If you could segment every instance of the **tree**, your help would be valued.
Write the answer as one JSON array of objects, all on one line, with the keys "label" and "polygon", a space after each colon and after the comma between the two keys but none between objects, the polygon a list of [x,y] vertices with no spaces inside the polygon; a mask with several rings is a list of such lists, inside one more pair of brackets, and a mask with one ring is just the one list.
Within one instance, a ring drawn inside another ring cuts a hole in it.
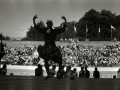
[{"label": "tree", "polygon": [[[111,38],[111,25],[116,26],[117,21],[115,21],[116,14],[113,14],[111,11],[107,10],[103,10],[100,12],[97,11],[93,9],[92,9],[87,12],[85,14],[78,22],[77,25],[78,30],[78,34],[80,37],[84,37],[85,39],[86,29],[86,25],[88,29],[87,35],[88,33],[88,38],[92,40],[92,39],[97,40],[98,36],[98,30],[100,27],[100,35],[101,41],[103,37],[104,41],[106,38],[107,40]],[[113,36],[115,33],[116,32],[113,32]]]},{"label": "tree", "polygon": [[[30,27],[26,33],[26,37],[21,40],[43,40],[43,34],[40,33],[36,30],[35,30],[33,26],[30,26]],[[45,27],[44,22],[41,21],[36,24],[40,27]]]},{"label": "tree", "polygon": [[74,30],[74,26],[75,22],[74,21],[70,22],[67,22],[67,28],[63,35],[65,39],[66,37],[67,39],[70,38],[74,38],[74,36],[76,33]]},{"label": "tree", "polygon": [[[91,40],[98,40],[98,34],[100,37],[99,41],[100,40],[111,40],[111,25],[115,27],[116,28],[116,32],[114,29],[112,32],[112,36],[118,38],[116,39],[120,40],[120,15],[116,15],[116,13],[112,13],[111,11],[107,10],[104,9],[100,11],[100,12],[93,9],[90,9],[89,11],[84,14],[86,15],[82,15],[84,16],[78,20],[78,22],[73,21],[67,22],[67,27],[66,31],[62,34],[58,35],[58,38],[57,36],[56,40],[60,40],[61,38],[65,39],[63,38],[74,38],[74,34],[75,35],[81,40],[84,40],[86,37],[86,25],[88,30],[87,34],[87,37]],[[33,26],[30,26],[30,27],[25,38],[23,39],[32,40],[43,40],[43,35],[35,30]],[[44,23],[42,21],[37,23],[41,27],[45,27]],[[78,32],[74,33],[74,22],[77,30],[77,31]],[[64,23],[64,22],[59,25],[61,25],[60,28]],[[100,34],[98,31],[100,27]],[[54,28],[58,28],[60,27],[56,27]]]},{"label": "tree", "polygon": [[97,36],[97,34],[96,34],[98,31],[99,19],[99,15],[100,13],[93,9],[89,10],[91,11],[86,12],[84,16],[78,21],[77,25],[78,31],[78,35],[81,37],[85,37],[86,33],[86,25],[88,29],[88,33],[87,31],[88,34],[89,39],[90,38],[94,38],[92,37],[96,38]]},{"label": "tree", "polygon": [[[111,25],[115,26],[115,18],[116,14],[113,14],[111,11],[107,10],[101,10],[100,16],[101,18],[100,17],[101,21],[100,19],[101,31],[101,38],[111,38]],[[114,31],[113,34],[114,36]]]},{"label": "tree", "polygon": [[115,25],[116,30],[115,34],[118,40],[120,40],[120,15],[117,15],[115,18],[115,23],[116,27]]},{"label": "tree", "polygon": [[8,36],[5,37],[1,32],[0,36],[0,40],[10,40],[10,37]]},{"label": "tree", "polygon": [[[67,27],[66,31],[62,34],[58,35],[57,39],[55,40],[60,40],[61,38],[63,39],[67,38],[65,39],[74,38],[76,35],[77,37],[77,32],[74,31],[74,24],[76,27],[76,23],[78,22],[74,21],[69,21],[71,22],[67,22]],[[60,24],[61,26],[65,23],[64,22]],[[58,28],[60,27],[55,27]]]}]

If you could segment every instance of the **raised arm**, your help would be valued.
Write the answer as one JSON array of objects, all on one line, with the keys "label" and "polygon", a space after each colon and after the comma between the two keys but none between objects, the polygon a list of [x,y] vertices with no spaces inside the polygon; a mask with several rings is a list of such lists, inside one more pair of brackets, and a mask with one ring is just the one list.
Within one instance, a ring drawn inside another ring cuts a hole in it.
[{"label": "raised arm", "polygon": [[36,24],[35,19],[38,18],[36,14],[33,18],[33,23],[35,28]]},{"label": "raised arm", "polygon": [[[66,20],[65,16],[61,16],[61,20],[62,19],[65,21],[63,27],[66,28],[67,24],[67,20]],[[66,27],[64,27],[64,26],[65,26]]]},{"label": "raised arm", "polygon": [[61,16],[61,19],[65,20],[64,21],[64,22],[63,26],[55,29],[55,30],[57,34],[62,33],[66,30],[67,25],[67,21],[65,17],[66,16]]},{"label": "raised arm", "polygon": [[36,24],[35,19],[39,18],[37,16],[36,14],[33,18],[33,23],[34,27],[38,32],[43,33],[45,32],[45,28],[41,28]]}]

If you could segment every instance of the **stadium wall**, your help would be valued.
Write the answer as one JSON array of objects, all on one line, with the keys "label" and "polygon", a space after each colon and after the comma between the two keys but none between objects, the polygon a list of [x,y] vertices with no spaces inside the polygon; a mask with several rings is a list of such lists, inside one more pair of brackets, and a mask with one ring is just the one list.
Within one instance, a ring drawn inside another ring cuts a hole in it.
[{"label": "stadium wall", "polygon": [[[13,73],[13,75],[30,76],[34,76],[35,75],[34,71],[35,73],[35,68],[37,68],[37,66],[24,66],[12,65],[8,65],[7,68],[7,75],[11,75],[9,74]],[[120,67],[98,67],[98,71],[100,72],[100,78],[113,78],[113,77],[115,74],[118,79],[120,75],[120,74],[117,73]],[[88,69],[90,72],[90,78],[93,78],[93,75],[94,67],[88,67]],[[71,67],[73,68],[71,69],[76,68],[78,73],[80,73],[78,72],[82,69],[79,67]],[[58,68],[58,66],[56,69],[57,72]],[[43,69],[45,69],[44,67]]]}]

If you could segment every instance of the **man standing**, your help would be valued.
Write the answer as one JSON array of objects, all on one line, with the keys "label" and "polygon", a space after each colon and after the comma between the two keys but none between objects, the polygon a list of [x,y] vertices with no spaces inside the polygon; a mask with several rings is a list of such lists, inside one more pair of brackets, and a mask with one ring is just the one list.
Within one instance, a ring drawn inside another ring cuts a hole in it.
[{"label": "man standing", "polygon": [[81,71],[79,73],[79,78],[84,78],[84,74],[85,70],[84,72],[84,67],[81,66]]},{"label": "man standing", "polygon": [[93,73],[93,77],[96,78],[100,78],[100,74],[97,68],[98,67],[95,67],[95,71]]},{"label": "man standing", "polygon": [[38,66],[39,67],[35,69],[35,76],[42,76],[43,70],[42,71],[42,67],[39,63]]},{"label": "man standing", "polygon": [[53,28],[53,22],[50,20],[49,20],[46,22],[47,26],[48,27],[40,27],[36,24],[35,20],[37,17],[37,16],[36,14],[33,18],[33,20],[34,28],[39,32],[43,34],[44,34],[44,38],[45,42],[44,46],[38,46],[38,50],[39,56],[45,60],[45,66],[47,73],[48,74],[46,78],[47,78],[51,77],[49,75],[49,67],[48,62],[49,60],[59,63],[59,67],[61,70],[62,64],[62,56],[61,52],[58,47],[56,47],[55,41],[58,34],[63,33],[66,29],[67,25],[66,24],[66,19],[63,15],[61,18],[62,19],[65,21],[62,27]]},{"label": "man standing", "polygon": [[87,71],[87,66],[85,66],[85,78],[89,78],[90,76],[90,74],[88,70]]}]

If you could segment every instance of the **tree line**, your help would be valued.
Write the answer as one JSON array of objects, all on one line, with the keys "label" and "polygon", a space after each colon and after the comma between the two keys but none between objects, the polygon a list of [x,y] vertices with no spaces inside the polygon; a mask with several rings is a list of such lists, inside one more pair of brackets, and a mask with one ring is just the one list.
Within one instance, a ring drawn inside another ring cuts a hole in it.
[{"label": "tree line", "polygon": [[[93,10],[95,9],[91,9],[82,16],[84,17],[82,17],[77,21],[73,21],[67,22],[67,27],[66,31],[62,34],[60,34],[57,38],[57,40],[60,40],[62,37],[62,39],[77,38],[80,40],[86,40],[84,39],[89,38],[91,40],[97,41],[98,40],[107,40],[105,41],[112,40],[110,39],[117,38],[115,39],[120,40],[120,15],[116,15],[116,13],[112,13],[111,11],[103,9],[104,10],[99,11]],[[39,41],[43,40],[43,35],[35,30],[33,26],[30,26],[30,27],[26,33],[26,37],[25,37],[21,40],[39,40]],[[45,27],[45,25],[43,21],[41,21],[37,23],[40,27]],[[112,38],[111,37],[111,24],[115,29],[116,30],[112,30]],[[76,28],[76,32],[74,28],[74,26]],[[63,23],[60,24],[60,25],[61,26]],[[87,33],[87,38],[86,36]],[[55,28],[57,28],[56,26]],[[87,28],[87,32],[86,30]]]},{"label": "tree line", "polygon": [[1,32],[0,36],[0,40],[10,40],[10,37],[8,36],[4,36]]}]

